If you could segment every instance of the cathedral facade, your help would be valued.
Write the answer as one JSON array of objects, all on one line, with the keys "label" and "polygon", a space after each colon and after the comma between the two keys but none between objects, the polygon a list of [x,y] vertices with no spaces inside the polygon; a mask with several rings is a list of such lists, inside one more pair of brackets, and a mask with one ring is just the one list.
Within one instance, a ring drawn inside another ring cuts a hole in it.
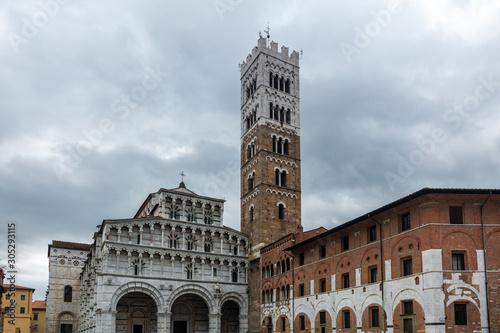
[{"label": "cathedral facade", "polygon": [[[51,279],[47,299],[49,308],[58,310],[51,312],[47,332],[132,333],[157,332],[220,332],[243,333],[247,331],[247,236],[223,225],[224,200],[200,196],[189,190],[182,182],[179,187],[150,194],[133,218],[120,220],[104,220],[95,234],[93,243],[89,245],[82,265],[72,265],[78,260],[72,257],[70,265],[53,264],[49,267],[50,275],[58,278]],[[71,252],[72,243],[67,243],[60,247],[50,246],[49,261],[56,263],[62,262],[63,258],[56,258],[58,252]],[[63,297],[70,288],[77,292],[79,298],[72,300]],[[68,272],[76,269],[77,278]],[[63,280],[58,277],[72,275],[69,279]]]}]

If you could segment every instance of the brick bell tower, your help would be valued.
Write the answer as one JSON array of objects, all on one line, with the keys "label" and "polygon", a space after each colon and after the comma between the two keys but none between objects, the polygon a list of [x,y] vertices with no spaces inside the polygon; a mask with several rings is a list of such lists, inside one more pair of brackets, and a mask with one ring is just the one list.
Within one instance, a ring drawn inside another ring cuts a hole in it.
[{"label": "brick bell tower", "polygon": [[278,52],[278,44],[269,40],[269,34],[268,38],[260,37],[256,46],[241,65],[241,231],[249,236],[249,331],[256,332],[261,330],[262,325],[260,316],[261,294],[260,248],[290,233],[295,233],[301,225],[301,180],[300,157],[300,122],[299,55],[295,50],[289,55],[289,49],[283,45]]}]

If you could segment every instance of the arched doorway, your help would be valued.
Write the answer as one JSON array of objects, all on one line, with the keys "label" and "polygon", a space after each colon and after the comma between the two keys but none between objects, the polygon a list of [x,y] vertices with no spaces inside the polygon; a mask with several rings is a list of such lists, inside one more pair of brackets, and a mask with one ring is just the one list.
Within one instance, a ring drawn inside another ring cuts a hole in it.
[{"label": "arched doorway", "polygon": [[116,325],[116,333],[157,333],[157,307],[155,301],[147,294],[140,292],[131,292],[121,297],[117,304]]},{"label": "arched doorway", "polygon": [[239,318],[240,310],[238,305],[235,301],[229,300],[222,305],[221,312],[222,316],[221,317],[221,333],[239,333]]},{"label": "arched doorway", "polygon": [[176,299],[172,306],[171,333],[185,333],[192,332],[209,333],[209,309],[206,302],[199,296],[194,294],[185,294]]}]

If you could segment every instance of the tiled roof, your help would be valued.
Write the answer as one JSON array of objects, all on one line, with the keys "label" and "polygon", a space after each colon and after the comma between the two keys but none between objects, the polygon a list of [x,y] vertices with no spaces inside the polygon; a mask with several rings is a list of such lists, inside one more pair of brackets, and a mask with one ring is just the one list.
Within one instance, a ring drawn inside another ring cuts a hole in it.
[{"label": "tiled roof", "polygon": [[91,244],[77,243],[73,242],[61,241],[53,240],[51,245],[49,246],[57,247],[74,249],[81,250],[89,251],[90,249]]},{"label": "tiled roof", "polygon": [[[36,289],[28,287],[27,287],[16,285],[15,284],[15,289],[32,290],[34,291]],[[3,287],[8,290],[10,290],[10,285],[8,284],[3,284]]]},{"label": "tiled roof", "polygon": [[47,308],[47,304],[46,301],[34,301],[32,304],[32,308],[35,309],[45,309]]}]

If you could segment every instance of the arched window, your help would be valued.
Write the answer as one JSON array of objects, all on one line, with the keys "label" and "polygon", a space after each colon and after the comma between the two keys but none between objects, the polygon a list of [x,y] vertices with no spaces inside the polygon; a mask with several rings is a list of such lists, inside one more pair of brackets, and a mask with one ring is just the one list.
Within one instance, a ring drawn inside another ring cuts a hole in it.
[{"label": "arched window", "polygon": [[285,83],[285,91],[286,93],[290,93],[290,79],[287,79]]},{"label": "arched window", "polygon": [[279,85],[280,83],[279,87],[279,90],[284,91],[284,80],[283,76],[280,80]]},{"label": "arched window", "polygon": [[250,210],[250,222],[253,222],[254,216],[254,207],[251,207]]},{"label": "arched window", "polygon": [[286,155],[290,154],[289,153],[289,141],[286,139],[285,138],[283,149],[283,153]]},{"label": "arched window", "polygon": [[232,275],[232,282],[238,282],[238,270],[236,267],[234,270],[233,268]]},{"label": "arched window", "polygon": [[281,264],[279,261],[277,264],[277,270],[278,274],[281,273]]},{"label": "arched window", "polygon": [[271,71],[269,74],[269,86],[272,87],[273,87],[273,75]]},{"label": "arched window", "polygon": [[279,204],[278,207],[278,216],[280,220],[284,219],[284,212],[285,208],[283,204]]},{"label": "arched window", "polygon": [[281,138],[279,138],[277,145],[277,153],[282,154],[283,152],[283,139]]},{"label": "arched window", "polygon": [[287,175],[286,171],[284,171],[281,173],[280,186],[286,187],[287,185]]},{"label": "arched window", "polygon": [[279,120],[279,109],[277,105],[274,109],[274,118],[275,120]]},{"label": "arched window", "polygon": [[280,119],[278,119],[282,122],[286,121],[285,120],[285,117],[284,108],[281,108],[280,113]]},{"label": "arched window", "polygon": [[186,267],[186,278],[189,280],[193,279],[193,266],[192,264],[188,264]]},{"label": "arched window", "polygon": [[278,89],[279,85],[279,80],[278,75],[275,75],[274,80],[274,88],[277,89]]},{"label": "arched window", "polygon": [[286,112],[286,123],[289,124],[291,123],[291,111],[288,109]]},{"label": "arched window", "polygon": [[275,172],[275,185],[278,186],[280,185],[280,173],[278,169],[276,169]]},{"label": "arched window", "polygon": [[64,287],[64,302],[72,302],[72,287],[68,285]]},{"label": "arched window", "polygon": [[273,152],[277,152],[277,147],[276,136],[273,136],[272,139],[272,150]]},{"label": "arched window", "polygon": [[269,110],[269,118],[271,118],[272,120],[273,116],[273,103],[270,103]]}]

